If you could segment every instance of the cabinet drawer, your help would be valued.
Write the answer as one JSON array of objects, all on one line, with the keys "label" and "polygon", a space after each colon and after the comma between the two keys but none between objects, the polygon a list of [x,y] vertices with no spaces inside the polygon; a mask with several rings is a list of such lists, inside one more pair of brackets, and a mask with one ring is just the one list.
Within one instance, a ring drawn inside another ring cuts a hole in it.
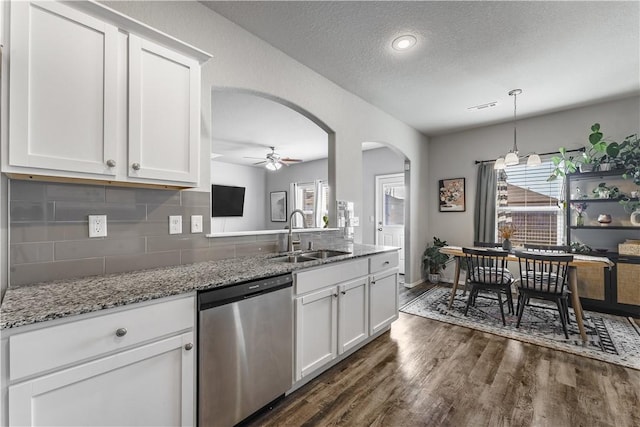
[{"label": "cabinet drawer", "polygon": [[[75,321],[11,336],[9,340],[9,356],[11,361],[9,376],[12,381],[31,375],[91,358],[163,336],[193,328],[195,303],[193,297],[189,297],[145,306]],[[116,331],[125,328],[127,332],[121,336],[116,336]]]},{"label": "cabinet drawer", "polygon": [[369,272],[374,273],[384,270],[396,267],[398,266],[399,260],[398,251],[394,252],[385,253],[381,254],[370,257]]},{"label": "cabinet drawer", "polygon": [[365,258],[352,261],[338,263],[309,270],[299,272],[294,274],[296,295],[316,290],[342,282],[368,275],[368,259]]}]

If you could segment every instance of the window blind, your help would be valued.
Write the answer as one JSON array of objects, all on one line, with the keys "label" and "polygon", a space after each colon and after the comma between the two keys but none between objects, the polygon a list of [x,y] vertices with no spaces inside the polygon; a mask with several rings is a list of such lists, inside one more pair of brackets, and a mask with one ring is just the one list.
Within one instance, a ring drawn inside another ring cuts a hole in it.
[{"label": "window blind", "polygon": [[[562,202],[564,183],[563,178],[552,181],[546,181],[555,167],[549,159],[545,159],[540,166],[529,167],[524,164],[509,167],[498,172],[497,189],[497,229],[506,225],[513,225],[517,231],[511,240],[515,244],[533,243],[538,244],[561,244],[563,240],[564,220]],[[498,230],[497,237],[501,238]]]}]

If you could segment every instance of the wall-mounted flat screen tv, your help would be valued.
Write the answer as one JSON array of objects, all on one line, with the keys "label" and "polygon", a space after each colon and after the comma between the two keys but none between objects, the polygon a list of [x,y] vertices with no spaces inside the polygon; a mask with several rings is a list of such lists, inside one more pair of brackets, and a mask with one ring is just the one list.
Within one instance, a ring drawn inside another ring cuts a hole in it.
[{"label": "wall-mounted flat screen tv", "polygon": [[243,212],[245,192],[245,187],[228,186],[220,185],[212,185],[212,217],[226,217],[243,216]]}]

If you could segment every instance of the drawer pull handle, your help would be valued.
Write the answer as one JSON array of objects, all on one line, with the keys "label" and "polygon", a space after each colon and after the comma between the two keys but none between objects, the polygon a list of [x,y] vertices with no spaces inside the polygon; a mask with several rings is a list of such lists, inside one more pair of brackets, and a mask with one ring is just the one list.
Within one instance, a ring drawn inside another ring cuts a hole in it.
[{"label": "drawer pull handle", "polygon": [[387,265],[391,263],[389,261],[385,261],[383,264],[383,265]]},{"label": "drawer pull handle", "polygon": [[338,294],[336,293],[332,295],[336,298],[338,297]]},{"label": "drawer pull handle", "polygon": [[141,169],[141,167],[139,163],[133,163],[131,167],[132,167],[133,170],[137,171]]},{"label": "drawer pull handle", "polygon": [[344,290],[340,292],[344,295],[346,294],[346,291],[345,292]]},{"label": "drawer pull handle", "polygon": [[110,159],[106,161],[106,165],[111,168],[116,166],[116,161],[112,159]]},{"label": "drawer pull handle", "polygon": [[191,343],[187,343],[184,347],[186,351],[192,350],[193,346],[193,344]]},{"label": "drawer pull handle", "polygon": [[117,337],[122,337],[126,335],[127,333],[127,329],[125,328],[118,328],[115,333]]}]

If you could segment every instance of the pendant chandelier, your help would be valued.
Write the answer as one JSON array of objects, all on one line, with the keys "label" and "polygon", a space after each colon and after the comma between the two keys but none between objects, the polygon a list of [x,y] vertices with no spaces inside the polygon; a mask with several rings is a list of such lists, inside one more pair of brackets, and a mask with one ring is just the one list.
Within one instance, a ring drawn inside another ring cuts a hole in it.
[{"label": "pendant chandelier", "polygon": [[[504,157],[500,157],[495,161],[494,168],[499,170],[509,166],[519,165],[520,159],[517,143],[517,96],[522,93],[522,89],[515,89],[508,92],[509,96],[514,96],[514,108],[513,131],[513,147]],[[528,154],[527,166],[537,166],[541,164],[541,159],[539,155],[535,153]]]}]

